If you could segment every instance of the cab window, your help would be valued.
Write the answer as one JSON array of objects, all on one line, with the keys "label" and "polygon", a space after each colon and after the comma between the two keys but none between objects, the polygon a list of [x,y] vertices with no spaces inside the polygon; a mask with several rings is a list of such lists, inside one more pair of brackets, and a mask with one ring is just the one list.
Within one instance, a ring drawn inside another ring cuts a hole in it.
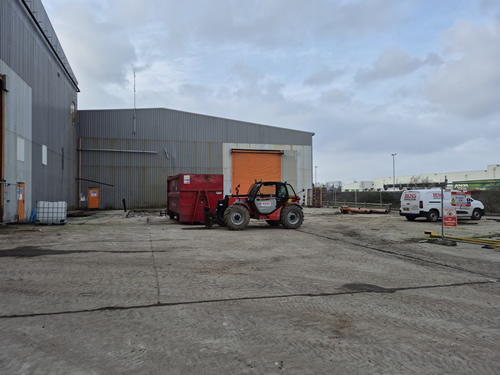
[{"label": "cab window", "polygon": [[288,194],[287,189],[285,185],[279,185],[279,186],[277,190],[277,197],[280,198],[285,198]]},{"label": "cab window", "polygon": [[272,185],[262,185],[258,193],[260,195],[275,195],[276,193],[276,188],[275,184],[270,184]]}]

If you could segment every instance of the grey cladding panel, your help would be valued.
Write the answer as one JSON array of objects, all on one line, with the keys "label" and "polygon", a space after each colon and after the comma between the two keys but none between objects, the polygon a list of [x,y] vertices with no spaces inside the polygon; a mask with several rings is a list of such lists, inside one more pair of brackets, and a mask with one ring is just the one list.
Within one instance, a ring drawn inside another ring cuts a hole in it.
[{"label": "grey cladding panel", "polygon": [[136,111],[136,134],[133,134],[134,109],[118,110],[105,110],[79,111],[79,119],[82,129],[82,137],[88,137],[153,139],[160,139],[193,142],[199,141],[203,142],[277,144],[312,145],[312,133],[220,118],[161,108],[141,109]]},{"label": "grey cladding panel", "polygon": [[149,140],[109,139],[90,138],[82,140],[82,148],[126,150],[138,150],[157,151],[157,154],[149,154],[101,151],[82,151],[82,166],[83,178],[115,186],[111,187],[96,183],[82,181],[83,192],[87,192],[88,187],[94,186],[101,187],[101,206],[109,208],[120,208],[122,204],[122,199],[126,199],[128,207],[132,208],[141,207],[164,207],[166,203],[166,179],[168,175],[174,175],[180,173],[199,173],[222,174],[222,147],[220,143]]},{"label": "grey cladding panel", "polygon": [[[1,0],[0,5],[0,59],[14,71],[17,79],[21,80],[31,88],[32,138],[32,168],[31,173],[33,186],[25,187],[32,190],[31,206],[36,208],[36,201],[45,200],[67,201],[70,208],[76,205],[77,194],[75,184],[77,173],[77,146],[78,128],[72,125],[70,108],[72,101],[77,105],[77,88],[72,80],[76,82],[40,0],[23,1],[17,0]],[[40,162],[42,144],[48,147],[48,165],[42,166]],[[43,34],[33,19],[30,11],[42,26]],[[55,54],[50,43],[58,46]],[[71,74],[66,74],[65,66]],[[58,55],[64,62],[59,62]],[[52,37],[47,40],[46,35]],[[22,102],[16,105],[23,106]]]}]

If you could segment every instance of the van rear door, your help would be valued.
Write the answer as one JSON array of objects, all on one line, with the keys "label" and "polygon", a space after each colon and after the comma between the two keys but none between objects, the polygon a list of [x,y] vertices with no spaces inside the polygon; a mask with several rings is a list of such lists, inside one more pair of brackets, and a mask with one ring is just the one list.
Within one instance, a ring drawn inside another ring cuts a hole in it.
[{"label": "van rear door", "polygon": [[405,191],[402,193],[400,203],[401,201],[401,213],[404,214],[419,214],[419,209],[420,193],[419,191],[415,191],[409,190],[410,191]]}]

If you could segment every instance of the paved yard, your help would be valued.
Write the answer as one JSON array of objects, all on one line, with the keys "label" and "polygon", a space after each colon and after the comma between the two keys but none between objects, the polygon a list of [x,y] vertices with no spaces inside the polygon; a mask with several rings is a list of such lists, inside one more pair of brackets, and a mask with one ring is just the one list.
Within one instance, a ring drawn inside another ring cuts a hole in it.
[{"label": "paved yard", "polygon": [[[11,225],[0,229],[0,373],[5,374],[435,374],[500,374],[500,250],[462,243],[452,247],[427,243],[426,229],[440,233],[440,224],[418,221],[410,223],[396,215],[339,215],[332,209],[306,209],[306,220],[300,230],[288,230],[253,221],[245,231],[235,232],[217,226],[210,231],[198,226],[183,225],[164,217],[145,215],[126,218],[121,211],[100,212],[92,217],[71,218],[65,226]],[[500,238],[500,223],[488,220],[477,222],[463,220],[456,229],[446,229],[451,235]]]}]

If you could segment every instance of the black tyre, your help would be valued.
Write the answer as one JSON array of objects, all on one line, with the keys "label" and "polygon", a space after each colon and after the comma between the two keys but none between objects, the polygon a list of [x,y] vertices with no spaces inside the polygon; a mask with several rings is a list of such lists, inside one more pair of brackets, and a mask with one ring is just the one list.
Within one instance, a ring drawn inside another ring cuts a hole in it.
[{"label": "black tyre", "polygon": [[242,230],[248,225],[250,218],[248,210],[244,206],[240,205],[235,205],[227,208],[224,214],[224,220],[227,227],[232,230]]},{"label": "black tyre", "polygon": [[413,221],[417,218],[414,216],[406,216],[406,219],[409,221]]},{"label": "black tyre", "polygon": [[430,222],[434,222],[438,221],[439,217],[439,212],[436,210],[432,210],[428,212],[427,216],[427,220]]},{"label": "black tyre", "polygon": [[267,223],[272,226],[279,226],[281,224],[280,220],[266,220]]},{"label": "black tyre", "polygon": [[301,208],[291,205],[293,206],[287,206],[282,209],[281,216],[281,223],[285,228],[290,229],[297,229],[302,225],[304,216],[303,217],[303,212]]},{"label": "black tyre", "polygon": [[225,227],[226,225],[226,223],[225,223],[223,215],[219,215],[216,217],[216,221],[219,226]]},{"label": "black tyre", "polygon": [[480,220],[482,216],[482,214],[480,210],[478,209],[474,209],[471,217],[472,220]]}]

